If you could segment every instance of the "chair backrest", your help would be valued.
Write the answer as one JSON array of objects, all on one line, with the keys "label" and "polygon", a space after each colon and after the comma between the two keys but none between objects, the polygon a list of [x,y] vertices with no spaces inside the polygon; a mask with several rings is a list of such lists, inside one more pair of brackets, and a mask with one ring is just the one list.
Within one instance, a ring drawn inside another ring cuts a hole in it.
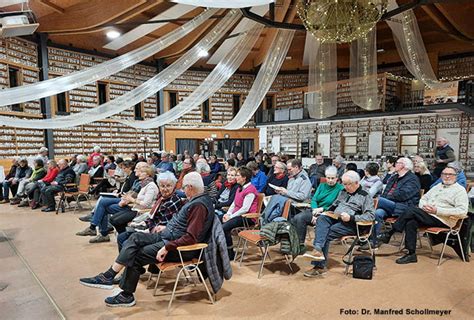
[{"label": "chair backrest", "polygon": [[466,191],[469,193],[470,192],[473,187],[474,189],[474,182],[471,182],[466,185]]},{"label": "chair backrest", "polygon": [[282,213],[282,218],[284,218],[288,220],[290,210],[291,206],[291,200],[287,200],[285,203]]},{"label": "chair backrest", "polygon": [[320,179],[320,183],[327,183],[327,178],[325,177],[321,177]]},{"label": "chair backrest", "polygon": [[465,217],[461,218],[459,218],[456,223],[454,227],[451,229],[458,231],[460,231],[461,228],[464,220],[467,218]]},{"label": "chair backrest", "polygon": [[89,191],[90,183],[90,178],[89,174],[85,173],[86,174],[81,174],[79,182],[79,185],[78,190],[81,192],[87,192]]},{"label": "chair backrest", "polygon": [[265,194],[263,193],[258,193],[257,200],[257,209],[256,213],[260,213],[261,215],[262,211],[263,203],[265,196]]}]

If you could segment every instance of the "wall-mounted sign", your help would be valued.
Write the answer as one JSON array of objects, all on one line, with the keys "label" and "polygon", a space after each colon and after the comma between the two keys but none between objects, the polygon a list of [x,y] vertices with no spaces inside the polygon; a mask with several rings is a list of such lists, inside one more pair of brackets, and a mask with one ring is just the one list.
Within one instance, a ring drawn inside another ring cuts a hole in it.
[{"label": "wall-mounted sign", "polygon": [[430,89],[425,89],[424,94],[424,105],[429,105],[451,103],[456,103],[458,100],[458,81],[454,81],[452,82],[448,82],[439,84],[436,88]]}]

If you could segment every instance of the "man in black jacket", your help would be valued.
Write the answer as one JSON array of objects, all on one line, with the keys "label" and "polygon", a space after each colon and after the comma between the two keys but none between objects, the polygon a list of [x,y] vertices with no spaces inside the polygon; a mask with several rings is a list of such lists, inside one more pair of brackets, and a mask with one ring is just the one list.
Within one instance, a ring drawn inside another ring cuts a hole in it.
[{"label": "man in black jacket", "polygon": [[54,181],[49,186],[42,190],[42,194],[43,204],[47,207],[41,210],[44,212],[50,212],[55,211],[55,202],[54,198],[55,194],[60,192],[64,190],[66,184],[74,182],[76,174],[72,168],[68,164],[68,160],[62,159],[58,161],[58,166],[60,170]]}]

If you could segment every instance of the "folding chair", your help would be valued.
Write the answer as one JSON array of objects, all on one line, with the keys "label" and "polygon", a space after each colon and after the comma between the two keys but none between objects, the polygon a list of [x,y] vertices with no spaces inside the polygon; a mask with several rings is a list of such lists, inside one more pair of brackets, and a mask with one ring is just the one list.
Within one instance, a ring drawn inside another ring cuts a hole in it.
[{"label": "folding chair", "polygon": [[[258,279],[260,279],[262,275],[264,266],[266,259],[269,255],[268,251],[270,246],[264,242],[265,238],[260,235],[260,229],[256,229],[252,230],[244,230],[239,232],[239,236],[243,241],[242,251],[239,263],[239,268],[243,260],[248,241],[249,242],[257,246],[260,250],[262,255],[262,259],[259,268]],[[291,200],[287,200],[283,209],[282,217],[288,219],[290,207],[291,207]],[[291,272],[293,272],[290,261],[288,255],[285,255],[285,259],[288,266]],[[238,255],[239,246],[236,253],[236,258]]]},{"label": "folding chair", "polygon": [[[462,256],[463,262],[466,262],[465,257],[464,251],[462,245],[460,234],[460,230],[462,226],[463,222],[465,218],[462,218],[458,219],[455,226],[451,228],[435,227],[429,227],[425,229],[425,232],[429,234],[435,234],[446,233],[446,236],[442,249],[438,262],[438,266],[440,265],[442,260],[447,243],[448,240],[450,235],[456,236],[461,250],[461,254]],[[430,244],[431,246],[431,241]]]},{"label": "folding chair", "polygon": [[[198,266],[203,263],[202,257],[204,249],[208,246],[206,243],[198,243],[193,245],[177,247],[177,250],[180,258],[180,262],[163,262],[156,264],[159,270],[153,293],[155,297],[161,274],[164,272],[174,270],[178,268],[179,270],[176,277],[173,289],[167,310],[167,315],[169,315],[172,303],[175,295],[178,282],[183,272],[187,281],[191,277],[195,286],[198,284],[195,278],[190,273],[195,272],[197,276],[205,288],[211,303],[214,304],[214,299]],[[196,251],[199,250],[199,257],[188,261],[183,261],[182,252]],[[148,286],[154,274],[150,274],[147,285]]]},{"label": "folding chair", "polygon": [[64,207],[68,198],[73,197],[76,203],[74,207],[74,213],[80,206],[79,202],[81,197],[85,197],[92,211],[93,207],[90,201],[90,197],[89,193],[90,187],[90,178],[89,174],[81,174],[79,183],[78,187],[78,191],[72,192],[65,191],[61,193],[58,205],[57,204],[56,214],[58,214],[60,207],[63,213],[65,211]]},{"label": "folding chair", "polygon": [[[371,253],[372,257],[375,257],[375,251],[370,242],[370,238],[372,234],[376,221],[369,221],[365,222],[356,222],[356,235],[344,236],[340,238],[341,243],[347,247],[353,247],[349,253],[349,257],[348,262],[352,261],[353,254],[356,248],[356,245],[360,245],[363,243],[367,242]],[[346,264],[345,270],[344,274],[347,275],[349,272],[349,264]],[[364,233],[359,229],[363,227],[369,227],[368,231]],[[353,245],[349,245],[347,240],[351,240],[356,243]]]}]

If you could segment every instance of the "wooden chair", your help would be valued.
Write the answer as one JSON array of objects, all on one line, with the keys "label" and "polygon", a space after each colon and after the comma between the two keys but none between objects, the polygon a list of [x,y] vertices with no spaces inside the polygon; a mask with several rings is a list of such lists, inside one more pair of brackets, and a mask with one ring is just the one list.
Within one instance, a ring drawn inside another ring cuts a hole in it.
[{"label": "wooden chair", "polygon": [[[455,226],[451,228],[445,227],[429,227],[425,229],[425,232],[429,234],[435,234],[446,233],[446,236],[442,249],[438,262],[438,266],[440,265],[442,260],[449,236],[452,235],[457,237],[458,241],[461,251],[463,262],[466,262],[465,257],[464,251],[462,245],[460,234],[460,230],[462,226],[462,224],[465,218],[462,218],[458,219]],[[430,244],[431,246],[431,241]]]},{"label": "wooden chair", "polygon": [[[254,229],[252,230],[244,230],[239,232],[239,236],[243,241],[242,251],[239,263],[239,268],[243,260],[246,248],[249,242],[255,245],[259,248],[262,255],[262,259],[260,265],[258,275],[258,279],[260,279],[262,275],[265,262],[268,255],[269,245],[265,243],[265,238],[260,235],[260,229]],[[288,219],[290,209],[291,205],[291,200],[287,200],[283,209],[282,216],[283,218]],[[291,272],[293,272],[289,258],[286,254],[285,259],[288,266]],[[236,258],[238,255],[239,246],[237,247]]]},{"label": "wooden chair", "polygon": [[[87,174],[81,174],[79,184],[77,187],[79,191],[71,192],[65,191],[61,193],[58,205],[57,204],[56,214],[58,214],[60,207],[63,213],[65,210],[64,208],[68,197],[72,197],[76,201],[76,205],[74,207],[74,213],[80,206],[80,201],[81,197],[85,197],[92,211],[93,207],[90,201],[90,197],[89,193],[90,187],[90,176]],[[66,189],[68,186],[66,184]]]},{"label": "wooden chair", "polygon": [[[172,271],[179,268],[175,281],[173,289],[167,310],[167,315],[169,315],[172,303],[175,296],[177,286],[183,272],[186,280],[192,279],[196,286],[199,282],[191,275],[194,271],[196,273],[198,278],[205,288],[211,303],[214,304],[214,299],[198,266],[204,262],[202,259],[204,250],[208,245],[205,243],[198,243],[193,245],[177,247],[177,250],[180,258],[180,262],[163,262],[155,264],[159,270],[153,293],[155,297],[161,275],[163,272]],[[183,261],[182,252],[197,251],[199,250],[199,257],[188,261]],[[148,286],[154,274],[150,274],[147,285]]]}]

